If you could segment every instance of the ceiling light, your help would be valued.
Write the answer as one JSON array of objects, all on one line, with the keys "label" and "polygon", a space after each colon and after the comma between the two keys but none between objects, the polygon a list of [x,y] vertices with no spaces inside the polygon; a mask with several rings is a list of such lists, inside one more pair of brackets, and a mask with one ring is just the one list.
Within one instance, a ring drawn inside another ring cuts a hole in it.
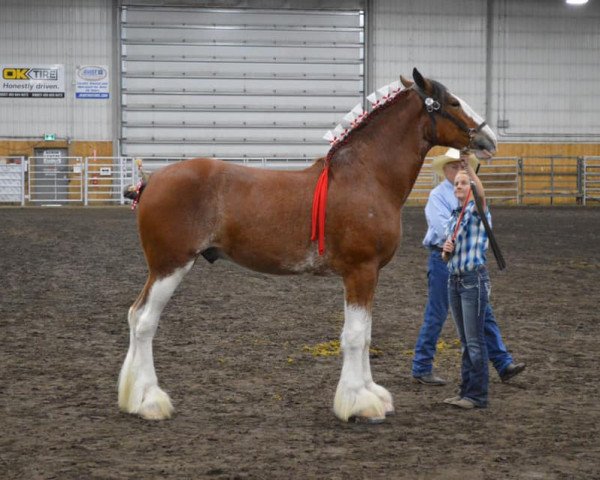
[{"label": "ceiling light", "polygon": [[566,3],[572,5],[582,5],[587,3],[589,1],[587,0],[566,0]]}]

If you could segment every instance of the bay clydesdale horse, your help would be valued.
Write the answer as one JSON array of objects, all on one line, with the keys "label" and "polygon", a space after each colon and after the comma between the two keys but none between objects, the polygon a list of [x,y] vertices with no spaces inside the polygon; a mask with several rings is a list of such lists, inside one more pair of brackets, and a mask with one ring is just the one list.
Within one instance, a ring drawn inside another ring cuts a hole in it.
[{"label": "bay clydesdale horse", "polygon": [[[174,411],[169,396],[159,386],[153,363],[152,343],[161,313],[176,288],[201,254],[206,260],[226,259],[253,270],[271,274],[296,274],[337,275],[342,277],[345,290],[345,320],[341,337],[343,364],[333,406],[334,413],[340,420],[359,419],[377,423],[394,411],[392,396],[385,388],[374,382],[369,361],[372,304],[380,270],[393,257],[401,236],[401,209],[411,190],[428,151],[436,145],[473,150],[479,158],[488,158],[496,151],[496,137],[488,125],[463,101],[438,82],[425,78],[414,68],[412,81],[402,77],[403,90],[374,110],[323,158],[301,171],[274,171],[245,167],[207,158],[189,160],[168,166],[151,175],[139,199],[138,228],[148,268],[147,282],[129,310],[130,344],[119,378],[119,405],[122,410],[149,419],[167,419]],[[311,212],[316,185],[325,170],[326,195],[323,255],[311,237]]]}]

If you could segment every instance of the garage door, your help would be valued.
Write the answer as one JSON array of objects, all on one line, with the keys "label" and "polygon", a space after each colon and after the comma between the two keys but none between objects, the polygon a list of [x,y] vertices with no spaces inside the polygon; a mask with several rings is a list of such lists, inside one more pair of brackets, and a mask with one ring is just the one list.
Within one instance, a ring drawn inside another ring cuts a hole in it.
[{"label": "garage door", "polygon": [[144,7],[124,6],[121,11],[122,89],[121,122],[121,153],[126,156],[166,158],[208,156],[223,158],[312,158],[327,153],[328,145],[322,138],[325,131],[334,127],[345,113],[364,98],[364,16],[362,11],[288,10],[241,10],[182,7]]}]

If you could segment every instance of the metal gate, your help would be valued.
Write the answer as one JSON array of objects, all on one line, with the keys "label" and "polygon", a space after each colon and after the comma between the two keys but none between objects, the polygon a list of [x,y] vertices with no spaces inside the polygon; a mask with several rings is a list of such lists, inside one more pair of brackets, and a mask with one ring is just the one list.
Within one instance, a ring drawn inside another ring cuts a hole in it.
[{"label": "metal gate", "polygon": [[329,147],[321,136],[337,124],[342,116],[358,103],[363,103],[364,92],[365,32],[363,11],[263,9],[215,9],[186,6],[179,7],[124,5],[121,11],[121,154],[133,157],[216,157],[224,159],[237,158],[315,158],[326,154]]},{"label": "metal gate", "polygon": [[584,157],[583,162],[583,204],[586,205],[588,200],[600,201],[600,157]]},{"label": "metal gate", "polygon": [[28,197],[30,202],[53,204],[60,204],[83,201],[83,165],[81,157],[50,156],[29,157],[28,172]]},{"label": "metal gate", "polygon": [[3,160],[8,163],[0,163],[0,203],[19,203],[23,206],[25,202],[25,173],[26,163],[23,157],[5,157]]},{"label": "metal gate", "polygon": [[579,204],[582,198],[581,177],[580,157],[572,156],[529,156],[520,158],[520,182],[521,200],[528,204],[527,199],[539,198],[548,199],[550,205],[571,203],[575,201]]},{"label": "metal gate", "polygon": [[123,157],[86,157],[84,164],[84,205],[89,205],[90,203],[103,204],[124,204],[123,190],[126,186],[135,183],[135,175],[132,158]]}]

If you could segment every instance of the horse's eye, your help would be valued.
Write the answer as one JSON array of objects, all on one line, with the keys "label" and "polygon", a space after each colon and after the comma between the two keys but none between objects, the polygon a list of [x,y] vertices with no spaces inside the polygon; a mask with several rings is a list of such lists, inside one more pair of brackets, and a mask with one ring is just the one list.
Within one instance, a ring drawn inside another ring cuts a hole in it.
[{"label": "horse's eye", "polygon": [[459,102],[455,100],[451,100],[449,103],[449,105],[456,108],[460,107],[460,103]]}]

